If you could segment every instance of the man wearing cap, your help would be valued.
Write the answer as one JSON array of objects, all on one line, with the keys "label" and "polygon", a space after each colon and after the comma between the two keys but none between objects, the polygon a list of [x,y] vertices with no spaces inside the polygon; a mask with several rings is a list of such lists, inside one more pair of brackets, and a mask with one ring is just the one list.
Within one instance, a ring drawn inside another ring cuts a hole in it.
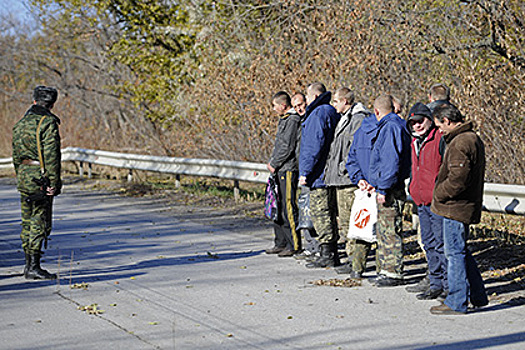
[{"label": "man wearing cap", "polygon": [[58,95],[56,88],[42,86],[37,86],[33,92],[33,103],[21,120],[16,123],[13,129],[12,157],[17,179],[17,188],[21,195],[22,230],[21,235],[22,245],[25,255],[24,278],[33,280],[42,279],[48,280],[57,278],[56,274],[52,274],[40,267],[40,261],[42,253],[42,245],[47,246],[47,238],[51,231],[51,220],[52,198],[60,193],[62,184],[60,176],[61,164],[60,140],[59,129],[60,119],[51,112]]},{"label": "man wearing cap", "polygon": [[411,148],[412,169],[409,190],[411,196],[417,208],[421,230],[421,238],[428,263],[429,286],[415,297],[421,300],[428,300],[440,297],[444,299],[448,289],[446,268],[447,262],[445,257],[442,227],[443,217],[430,211],[435,182],[442,162],[442,156],[440,152],[441,133],[435,125],[429,108],[422,103],[418,102],[410,109],[407,119],[407,128],[413,137]]}]

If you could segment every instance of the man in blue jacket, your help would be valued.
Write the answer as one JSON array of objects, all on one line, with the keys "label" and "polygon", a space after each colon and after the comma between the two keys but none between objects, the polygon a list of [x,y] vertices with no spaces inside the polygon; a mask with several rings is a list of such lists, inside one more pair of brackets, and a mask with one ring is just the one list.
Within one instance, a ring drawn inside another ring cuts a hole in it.
[{"label": "man in blue jacket", "polygon": [[370,184],[377,191],[378,214],[378,255],[381,272],[375,280],[376,286],[381,287],[394,286],[403,284],[403,263],[402,210],[406,197],[404,180],[409,177],[411,162],[410,158],[411,154],[410,144],[411,138],[407,130],[405,121],[395,114],[391,95],[381,95],[374,101],[374,112],[378,121],[376,135],[373,140],[370,162]]},{"label": "man in blue jacket", "polygon": [[308,268],[334,266],[338,265],[337,242],[338,238],[336,216],[336,200],[333,188],[328,188],[323,180],[325,166],[335,129],[340,117],[334,107],[330,105],[331,94],[322,83],[317,82],[310,85],[307,89],[307,108],[303,125],[299,161],[299,184],[310,188],[310,209],[311,215],[320,245],[320,258],[306,265]]}]

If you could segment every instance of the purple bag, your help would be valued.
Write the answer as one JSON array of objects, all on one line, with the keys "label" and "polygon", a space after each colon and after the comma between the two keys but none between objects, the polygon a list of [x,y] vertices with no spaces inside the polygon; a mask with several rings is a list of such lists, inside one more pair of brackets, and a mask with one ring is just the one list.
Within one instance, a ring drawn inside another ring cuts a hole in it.
[{"label": "purple bag", "polygon": [[265,217],[273,221],[277,221],[279,216],[278,212],[278,188],[277,182],[273,174],[269,176],[265,192],[265,202],[264,213]]}]

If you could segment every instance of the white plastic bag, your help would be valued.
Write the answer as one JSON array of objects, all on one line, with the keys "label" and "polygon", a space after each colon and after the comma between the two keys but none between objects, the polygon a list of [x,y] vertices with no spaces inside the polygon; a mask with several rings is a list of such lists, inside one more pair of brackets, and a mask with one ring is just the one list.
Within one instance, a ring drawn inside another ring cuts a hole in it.
[{"label": "white plastic bag", "polygon": [[349,229],[347,237],[350,239],[357,239],[372,243],[376,241],[376,234],[377,210],[376,193],[370,194],[368,192],[357,189],[355,192],[355,198],[351,210]]}]

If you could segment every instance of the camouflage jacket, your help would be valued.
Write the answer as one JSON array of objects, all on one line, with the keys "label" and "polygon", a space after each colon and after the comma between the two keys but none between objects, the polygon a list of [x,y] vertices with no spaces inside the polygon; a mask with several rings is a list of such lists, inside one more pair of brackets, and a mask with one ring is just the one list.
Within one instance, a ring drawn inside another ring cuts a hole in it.
[{"label": "camouflage jacket", "polygon": [[36,132],[39,123],[42,117],[45,116],[39,131],[43,161],[46,174],[50,181],[50,186],[55,188],[59,194],[62,185],[60,176],[61,166],[61,150],[59,130],[60,119],[52,113],[47,108],[37,105],[33,105],[25,114],[21,120],[17,122],[13,128],[13,138],[12,147],[13,151],[12,158],[17,177],[17,187],[20,192],[24,194],[29,194],[37,192],[41,187],[32,180],[40,178],[40,165],[32,165],[22,164],[23,160],[28,160],[39,161]]}]

